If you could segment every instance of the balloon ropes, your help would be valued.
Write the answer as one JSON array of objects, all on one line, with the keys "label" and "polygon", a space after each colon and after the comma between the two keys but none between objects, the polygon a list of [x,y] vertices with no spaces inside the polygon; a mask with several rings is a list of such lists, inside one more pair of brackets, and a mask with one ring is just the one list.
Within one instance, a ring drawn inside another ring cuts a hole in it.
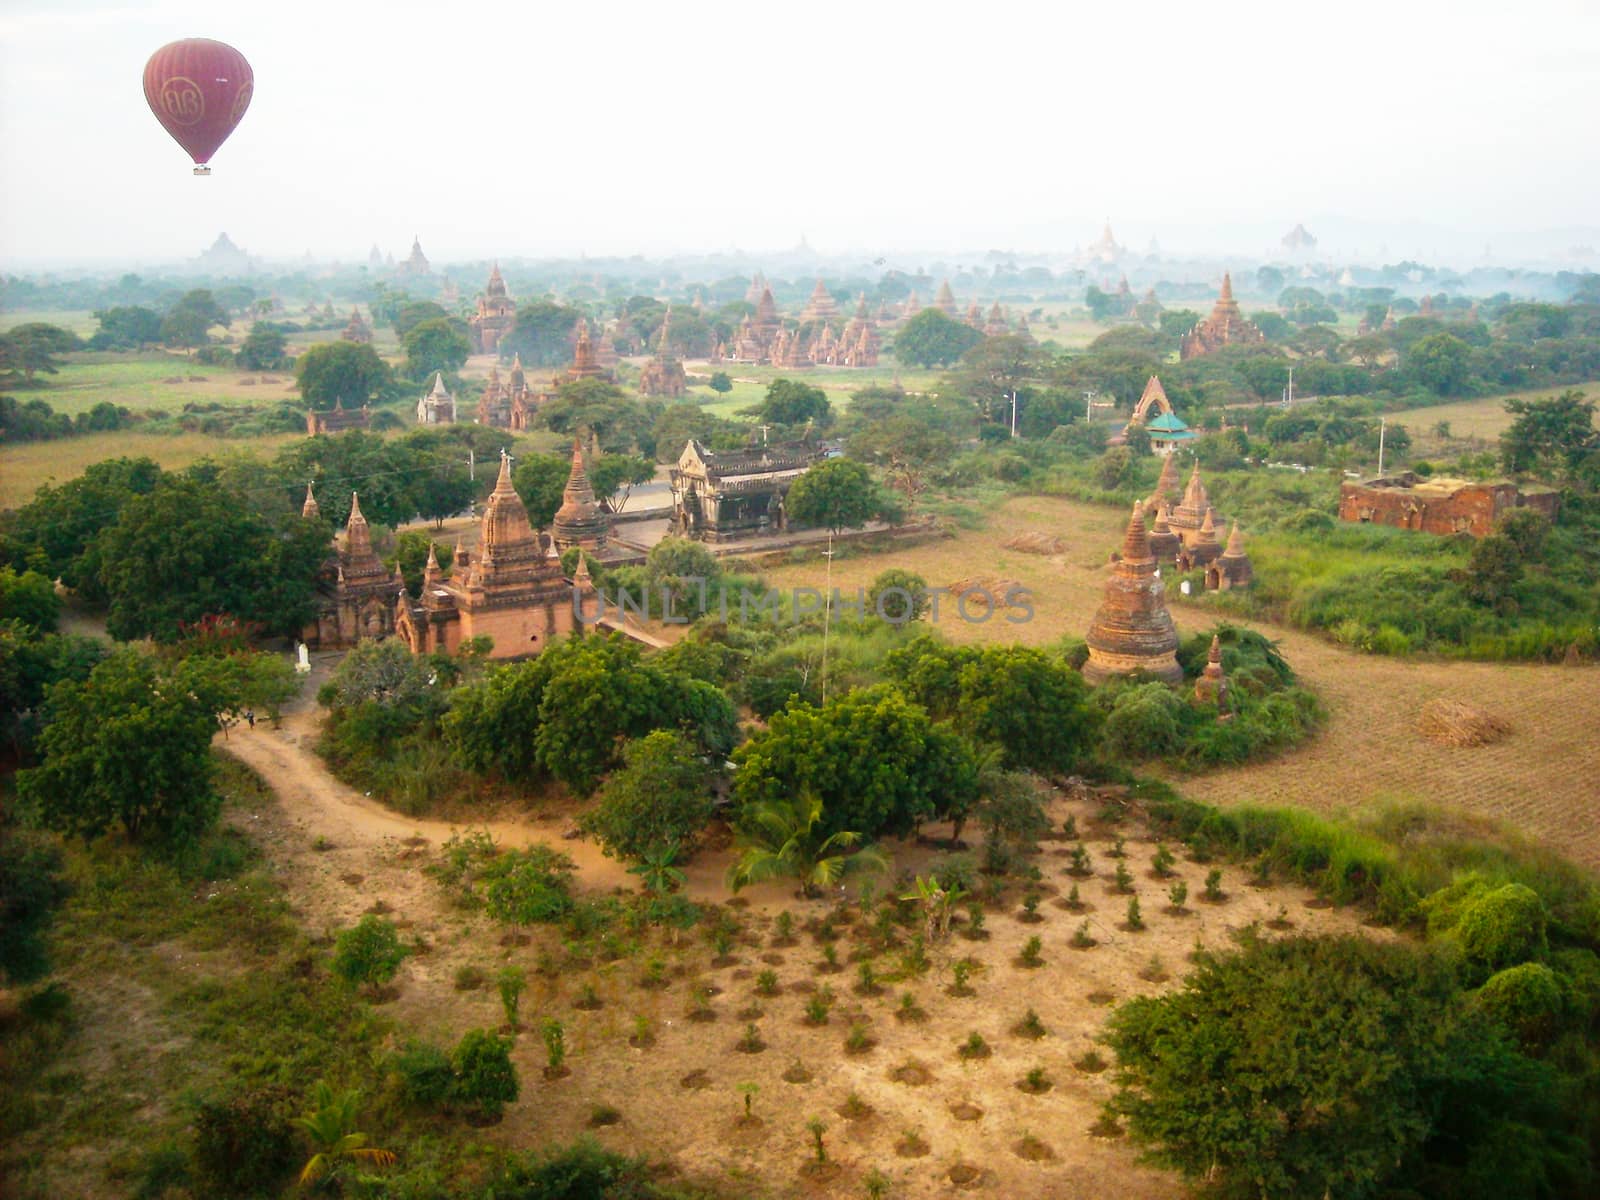
[{"label": "balloon ropes", "polygon": [[210,175],[209,160],[233,131],[250,105],[253,92],[253,71],[243,55],[230,46],[214,40],[197,38],[173,42],[155,51],[145,66],[143,82],[146,100],[161,125],[193,159],[195,175]]}]

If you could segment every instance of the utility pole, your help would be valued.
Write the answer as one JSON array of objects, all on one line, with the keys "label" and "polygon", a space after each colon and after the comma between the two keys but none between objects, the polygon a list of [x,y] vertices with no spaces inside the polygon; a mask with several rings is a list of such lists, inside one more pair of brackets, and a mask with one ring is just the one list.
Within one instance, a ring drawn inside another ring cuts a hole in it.
[{"label": "utility pole", "polygon": [[468,451],[469,481],[475,483],[475,457],[473,448],[469,447]]},{"label": "utility pole", "polygon": [[1380,478],[1383,476],[1386,423],[1385,418],[1380,417],[1380,439],[1378,455],[1378,474]]},{"label": "utility pole", "polygon": [[826,705],[827,695],[827,658],[831,617],[831,599],[832,595],[831,572],[833,553],[833,534],[830,529],[825,555],[827,562],[825,590],[825,606],[824,635],[822,653],[820,689],[822,704]]},{"label": "utility pole", "polygon": [[1093,402],[1096,392],[1092,390],[1085,390],[1083,394],[1085,398],[1085,417],[1086,423],[1092,421],[1092,416]]},{"label": "utility pole", "polygon": [[1011,404],[1011,435],[1014,439],[1017,435],[1017,412],[1018,394],[1016,389],[1012,389],[1010,394]]}]

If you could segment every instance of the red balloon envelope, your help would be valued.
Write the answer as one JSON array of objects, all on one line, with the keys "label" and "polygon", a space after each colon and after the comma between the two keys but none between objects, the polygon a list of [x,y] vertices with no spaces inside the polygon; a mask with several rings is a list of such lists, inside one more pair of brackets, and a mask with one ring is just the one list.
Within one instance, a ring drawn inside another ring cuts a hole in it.
[{"label": "red balloon envelope", "polygon": [[194,160],[197,174],[210,174],[205,165],[238,124],[250,104],[253,91],[253,72],[243,55],[227,44],[208,39],[187,39],[168,44],[152,54],[144,70],[144,92],[151,109],[165,129]]}]

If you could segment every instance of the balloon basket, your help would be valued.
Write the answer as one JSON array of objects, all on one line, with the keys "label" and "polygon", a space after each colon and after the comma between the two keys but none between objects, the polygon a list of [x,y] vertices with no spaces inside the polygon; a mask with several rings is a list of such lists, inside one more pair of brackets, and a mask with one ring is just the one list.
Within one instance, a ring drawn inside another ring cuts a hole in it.
[{"label": "balloon basket", "polygon": [[211,169],[207,166],[196,166],[193,170],[194,176],[207,176],[211,175]]}]

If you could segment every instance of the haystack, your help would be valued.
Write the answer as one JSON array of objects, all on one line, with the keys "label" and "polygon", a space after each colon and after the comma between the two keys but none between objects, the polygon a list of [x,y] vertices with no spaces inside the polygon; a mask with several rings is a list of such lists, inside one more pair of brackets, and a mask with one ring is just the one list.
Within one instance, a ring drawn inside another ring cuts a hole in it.
[{"label": "haystack", "polygon": [[1464,701],[1436,697],[1424,704],[1418,722],[1418,730],[1425,739],[1436,744],[1460,747],[1489,745],[1504,738],[1512,729],[1509,723]]},{"label": "haystack", "polygon": [[1019,533],[1002,542],[1002,547],[1020,552],[1047,556],[1064,553],[1066,546],[1063,540],[1059,537],[1038,531]]},{"label": "haystack", "polygon": [[972,576],[956,581],[949,586],[949,592],[956,597],[966,597],[968,604],[991,605],[996,609],[1009,606],[1008,595],[1020,596],[1029,591],[1018,580],[996,576]]}]

